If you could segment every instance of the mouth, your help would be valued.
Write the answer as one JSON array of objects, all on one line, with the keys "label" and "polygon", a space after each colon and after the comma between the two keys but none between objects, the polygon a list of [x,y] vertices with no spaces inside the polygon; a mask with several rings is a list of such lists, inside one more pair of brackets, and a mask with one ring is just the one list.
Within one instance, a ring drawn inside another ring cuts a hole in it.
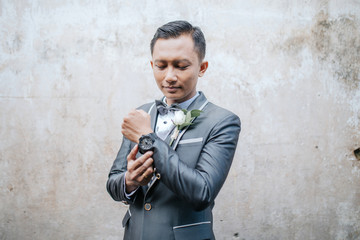
[{"label": "mouth", "polygon": [[166,89],[169,93],[173,93],[176,92],[179,88],[180,90],[180,87],[172,86],[165,86],[162,88]]}]

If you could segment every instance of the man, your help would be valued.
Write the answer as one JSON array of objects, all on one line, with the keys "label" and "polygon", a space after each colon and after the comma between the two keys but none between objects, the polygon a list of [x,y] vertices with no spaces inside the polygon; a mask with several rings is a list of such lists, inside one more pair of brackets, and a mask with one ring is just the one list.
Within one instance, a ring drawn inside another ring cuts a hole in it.
[{"label": "man", "polygon": [[[207,101],[203,93],[196,90],[198,77],[202,77],[207,69],[208,62],[204,61],[205,53],[205,39],[200,29],[185,21],[176,21],[165,24],[157,30],[151,42],[152,59],[151,64],[156,82],[164,97],[161,101],[145,104],[138,109],[131,111],[122,123],[123,142],[109,174],[109,178],[107,182],[107,190],[114,200],[129,204],[129,208],[123,220],[122,224],[125,229],[124,239],[136,240],[140,239],[159,240],[183,239],[188,240],[215,239],[212,228],[213,224],[212,210],[215,198],[219,192],[228,174],[235,151],[240,131],[240,120],[236,115]],[[176,110],[176,103],[189,112],[188,117],[184,118],[183,110]]]}]

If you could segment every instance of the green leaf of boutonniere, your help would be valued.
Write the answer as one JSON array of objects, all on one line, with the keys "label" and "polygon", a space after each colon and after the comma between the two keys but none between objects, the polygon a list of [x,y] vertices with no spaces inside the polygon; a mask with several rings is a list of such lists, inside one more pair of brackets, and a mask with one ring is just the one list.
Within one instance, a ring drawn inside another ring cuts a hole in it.
[{"label": "green leaf of boutonniere", "polygon": [[193,123],[189,122],[186,122],[184,123],[177,128],[180,130],[181,130],[187,126],[191,125]]},{"label": "green leaf of boutonniere", "polygon": [[202,111],[200,110],[195,109],[190,111],[191,113],[191,117],[194,118],[200,116],[200,115]]}]

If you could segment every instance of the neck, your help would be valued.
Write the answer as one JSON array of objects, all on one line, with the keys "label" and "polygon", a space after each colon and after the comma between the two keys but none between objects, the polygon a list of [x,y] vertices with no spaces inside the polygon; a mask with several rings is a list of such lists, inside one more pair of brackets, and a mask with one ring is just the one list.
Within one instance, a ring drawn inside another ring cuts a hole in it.
[{"label": "neck", "polygon": [[176,103],[180,104],[189,100],[193,98],[198,95],[198,93],[196,90],[184,98],[182,99],[169,99],[165,97],[165,103],[169,105]]},{"label": "neck", "polygon": [[196,91],[194,95],[192,95],[192,97],[185,99],[187,100],[179,101],[169,101],[169,99],[164,98],[165,103],[170,106],[170,105],[174,103],[178,103],[182,109],[187,109],[192,102],[200,95],[200,93]]}]

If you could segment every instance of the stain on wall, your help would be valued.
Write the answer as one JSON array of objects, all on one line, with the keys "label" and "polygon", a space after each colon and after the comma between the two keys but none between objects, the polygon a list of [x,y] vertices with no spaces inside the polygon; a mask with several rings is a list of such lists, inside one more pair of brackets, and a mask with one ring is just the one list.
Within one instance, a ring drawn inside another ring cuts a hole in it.
[{"label": "stain on wall", "polygon": [[358,89],[359,80],[360,48],[360,35],[358,23],[359,19],[354,15],[347,16],[346,14],[335,19],[331,19],[328,14],[327,14],[322,11],[314,17],[312,26],[307,26],[303,28],[294,29],[292,35],[288,38],[278,47],[287,54],[294,56],[301,54],[302,49],[309,48],[314,58],[314,61],[318,61],[322,68],[330,70],[332,73],[334,78],[347,85],[349,90],[353,89],[354,90]]},{"label": "stain on wall", "polygon": [[313,47],[316,52],[319,59],[324,65],[330,65],[329,67],[333,72],[334,78],[348,85],[349,89],[357,89],[359,86],[360,52],[360,34],[358,22],[359,22],[355,15],[346,15],[333,19],[329,18],[328,14],[321,12],[316,17],[316,23],[312,29]]}]

